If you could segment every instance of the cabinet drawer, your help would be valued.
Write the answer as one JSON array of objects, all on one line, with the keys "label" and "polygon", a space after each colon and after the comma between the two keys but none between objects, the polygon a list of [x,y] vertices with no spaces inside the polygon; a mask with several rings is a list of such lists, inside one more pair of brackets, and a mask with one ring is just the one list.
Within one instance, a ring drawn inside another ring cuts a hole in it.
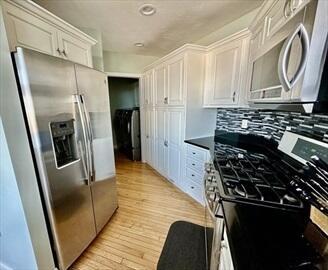
[{"label": "cabinet drawer", "polygon": [[187,178],[186,189],[187,194],[188,194],[197,201],[202,204],[204,204],[203,195],[203,191],[201,185],[199,185],[193,182],[192,180],[188,179]]},{"label": "cabinet drawer", "polygon": [[196,172],[193,170],[189,168],[186,168],[186,176],[190,179],[197,183],[202,184],[203,182],[203,176],[204,178],[203,174],[200,174],[200,172]]},{"label": "cabinet drawer", "polygon": [[205,161],[203,161],[197,160],[189,158],[187,160],[187,167],[188,167],[194,170],[200,174],[204,172],[205,165]]},{"label": "cabinet drawer", "polygon": [[189,157],[205,162],[206,160],[207,152],[208,151],[197,147],[196,147],[189,145],[187,145],[187,157]]}]

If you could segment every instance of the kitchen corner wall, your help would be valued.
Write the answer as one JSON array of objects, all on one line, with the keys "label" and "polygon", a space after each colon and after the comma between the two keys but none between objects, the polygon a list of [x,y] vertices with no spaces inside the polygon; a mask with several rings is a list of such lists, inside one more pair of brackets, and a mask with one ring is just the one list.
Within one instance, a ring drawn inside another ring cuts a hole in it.
[{"label": "kitchen corner wall", "polygon": [[[283,134],[286,129],[299,134],[319,140],[323,141],[328,143],[328,114],[311,114],[291,112],[273,111],[267,110],[245,109],[228,109],[218,108],[217,115],[216,129],[233,132],[247,133],[264,136],[268,138],[272,138],[279,142]],[[241,128],[242,120],[248,120],[248,128]]]},{"label": "kitchen corner wall", "polygon": [[156,56],[140,55],[115,52],[107,51],[103,51],[104,64],[104,68],[105,72],[131,73],[140,74],[142,73],[144,68],[148,65],[160,58]]}]

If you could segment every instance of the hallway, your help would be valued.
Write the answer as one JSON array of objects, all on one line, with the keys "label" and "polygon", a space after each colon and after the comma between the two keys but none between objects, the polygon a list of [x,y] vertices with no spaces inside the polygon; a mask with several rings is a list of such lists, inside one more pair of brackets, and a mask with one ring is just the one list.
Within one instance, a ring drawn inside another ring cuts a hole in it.
[{"label": "hallway", "polygon": [[183,193],[162,177],[157,174],[154,170],[147,165],[139,162],[132,162],[120,156],[116,161],[119,208],[99,235],[75,263],[71,268],[76,270],[97,269],[129,270],[134,269],[155,269],[170,225],[175,221],[180,220],[184,220],[200,224],[204,223],[204,212],[202,207],[187,195]]}]

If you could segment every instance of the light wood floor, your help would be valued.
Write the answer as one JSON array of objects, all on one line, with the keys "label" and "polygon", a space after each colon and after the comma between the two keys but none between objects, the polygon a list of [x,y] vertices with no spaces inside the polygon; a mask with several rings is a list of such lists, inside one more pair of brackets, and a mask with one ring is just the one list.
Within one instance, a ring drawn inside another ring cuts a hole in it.
[{"label": "light wood floor", "polygon": [[155,269],[170,226],[174,221],[180,220],[184,220],[199,224],[204,224],[204,211],[201,205],[175,187],[147,165],[139,162],[132,162],[121,157],[116,161],[119,208],[99,235],[76,262],[71,268],[76,270],[95,269],[131,270],[132,269]]}]

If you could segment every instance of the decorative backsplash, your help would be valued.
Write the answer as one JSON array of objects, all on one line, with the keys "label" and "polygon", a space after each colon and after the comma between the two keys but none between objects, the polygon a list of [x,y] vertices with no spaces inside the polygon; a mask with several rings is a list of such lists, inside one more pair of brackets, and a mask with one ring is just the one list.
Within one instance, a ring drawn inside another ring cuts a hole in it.
[{"label": "decorative backsplash", "polygon": [[[273,111],[250,109],[223,109],[219,108],[217,112],[217,118],[216,129],[233,132],[237,132],[249,134],[249,133],[264,136],[268,138],[272,138],[279,142],[283,134],[286,129],[299,134],[323,141],[328,143],[328,114],[311,114],[292,112]],[[242,120],[248,120],[247,128],[241,128]]]}]

